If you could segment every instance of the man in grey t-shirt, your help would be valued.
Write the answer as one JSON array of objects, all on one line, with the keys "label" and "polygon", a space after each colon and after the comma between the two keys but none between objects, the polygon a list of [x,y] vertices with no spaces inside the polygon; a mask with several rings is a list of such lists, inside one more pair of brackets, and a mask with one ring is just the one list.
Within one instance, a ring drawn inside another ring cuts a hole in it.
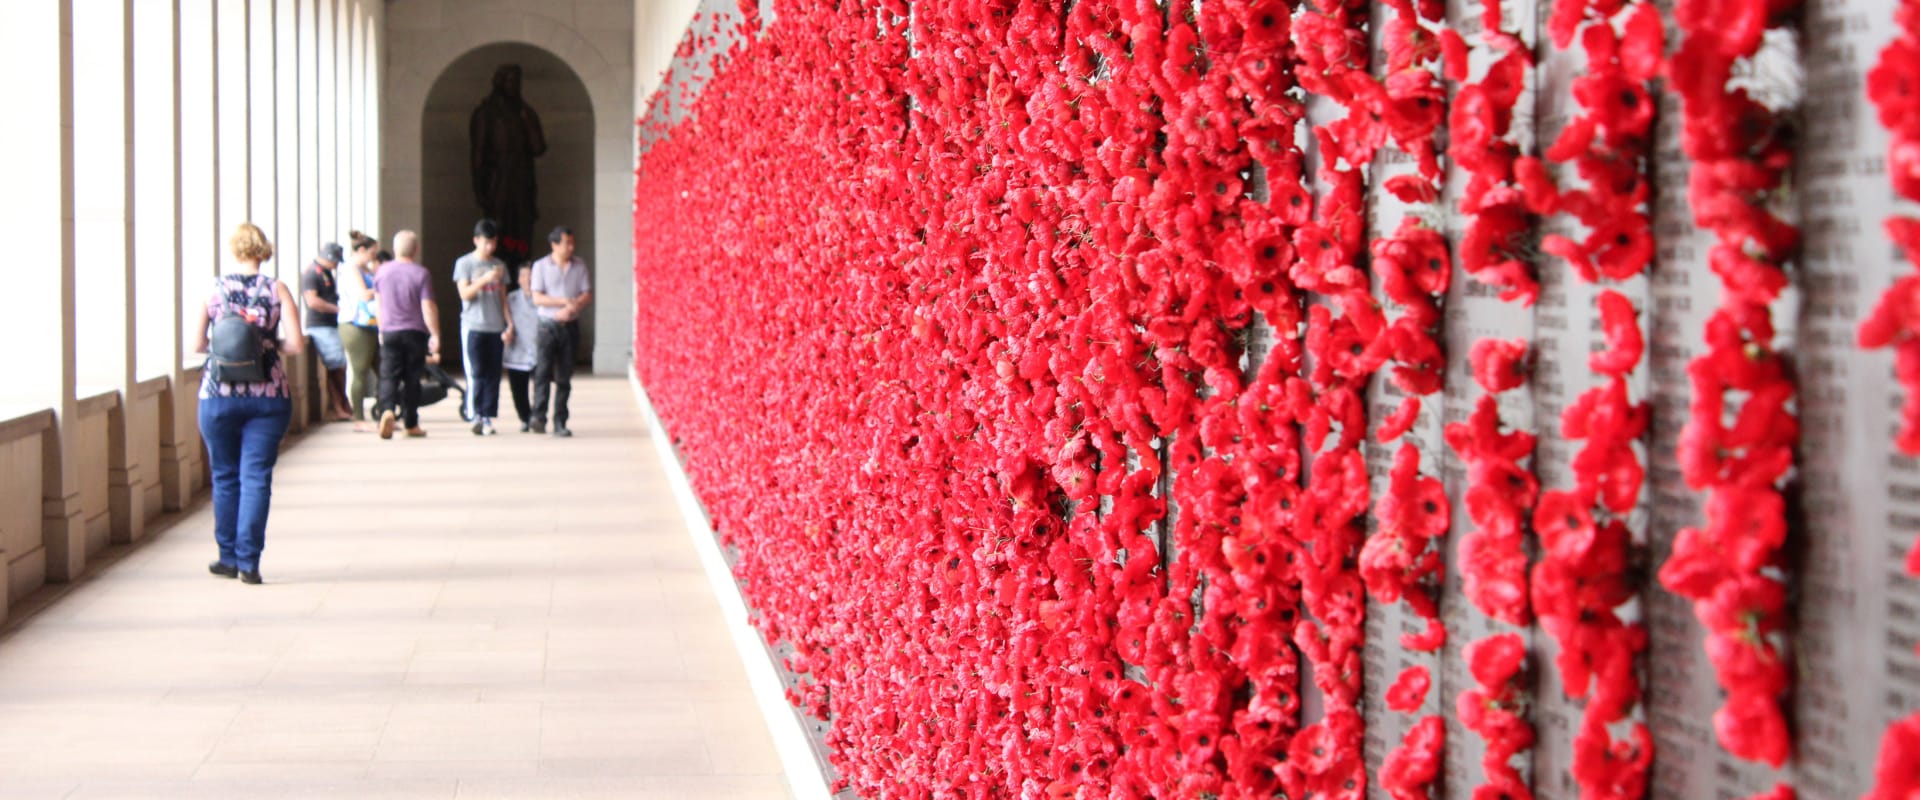
[{"label": "man in grey t-shirt", "polygon": [[545,433],[550,399],[555,437],[570,437],[568,402],[575,355],[579,340],[579,318],[592,298],[589,270],[583,262],[574,258],[575,240],[569,227],[559,225],[548,235],[552,253],[534,264],[531,272],[530,291],[540,320],[533,385],[533,409],[531,427],[534,433]]},{"label": "man in grey t-shirt", "polygon": [[490,219],[481,219],[474,228],[475,250],[457,260],[454,267],[454,277],[462,303],[461,325],[463,330],[465,372],[468,382],[467,401],[474,435],[493,435],[492,420],[497,414],[504,345],[511,342],[515,334],[510,315],[506,313],[504,287],[506,280],[505,263],[493,257],[498,238],[498,225]]}]

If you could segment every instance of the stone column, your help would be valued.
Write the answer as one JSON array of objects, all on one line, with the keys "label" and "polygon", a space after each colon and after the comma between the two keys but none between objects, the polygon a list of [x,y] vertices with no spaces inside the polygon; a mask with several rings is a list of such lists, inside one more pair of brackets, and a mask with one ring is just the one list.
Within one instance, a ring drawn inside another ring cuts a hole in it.
[{"label": "stone column", "polygon": [[[205,291],[210,264],[205,263],[208,244],[216,238],[219,216],[217,70],[213,55],[215,39],[213,0],[183,0],[194,5],[191,14],[184,12],[182,0],[170,0],[174,17],[172,68],[174,79],[175,214],[180,235],[175,238],[177,258],[174,283],[179,301],[175,303],[176,368],[174,386],[160,412],[172,423],[162,431],[159,477],[162,483],[164,507],[170,511],[181,511],[197,489],[201,447],[197,432],[197,374],[183,367],[195,354],[188,353],[181,339],[192,308],[188,301]],[[198,204],[190,213],[187,207],[187,164],[194,164],[196,187],[212,190],[209,196],[192,198]],[[195,105],[196,117],[190,121],[182,92],[186,81],[193,81],[196,100],[211,100],[207,105]],[[208,133],[189,142],[186,133]],[[193,279],[186,277],[191,266]]]},{"label": "stone column", "polygon": [[368,7],[369,33],[367,37],[366,78],[361,87],[366,96],[363,106],[366,121],[365,146],[365,167],[360,175],[364,188],[365,217],[369,220],[380,220],[383,214],[383,198],[380,180],[383,169],[382,122],[385,96],[383,79],[386,47],[386,3],[374,3]]},{"label": "stone column", "polygon": [[331,230],[321,225],[319,155],[319,131],[326,118],[319,110],[319,22],[316,17],[317,0],[297,0],[298,104],[299,130],[299,176],[298,213],[303,234],[301,238],[303,251],[314,252],[324,242],[343,242],[342,232]]},{"label": "stone column", "polygon": [[43,438],[42,534],[47,556],[47,578],[51,583],[74,580],[84,569],[86,549],[73,431],[78,415],[76,372],[77,353],[75,315],[71,313],[76,301],[73,54],[73,0],[58,0],[58,114],[60,129],[56,154],[49,154],[58,161],[60,224],[57,249],[59,265],[51,294],[59,298],[59,357],[55,369],[54,426]]},{"label": "stone column", "polygon": [[133,0],[118,0],[119,78],[116,102],[121,111],[117,153],[89,154],[89,158],[119,158],[121,184],[113,190],[118,196],[118,218],[108,221],[120,229],[121,246],[114,266],[122,290],[114,304],[123,318],[116,333],[120,352],[114,375],[122,400],[108,416],[108,490],[111,540],[124,543],[138,539],[144,531],[146,474],[131,433],[154,425],[136,394],[138,314],[134,226],[134,121]]}]

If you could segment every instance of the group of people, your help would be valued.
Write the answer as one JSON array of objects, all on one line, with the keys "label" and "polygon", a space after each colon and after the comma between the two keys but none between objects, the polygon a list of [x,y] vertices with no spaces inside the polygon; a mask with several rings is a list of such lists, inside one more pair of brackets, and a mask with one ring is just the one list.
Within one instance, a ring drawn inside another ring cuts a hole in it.
[{"label": "group of people", "polygon": [[[419,422],[422,377],[440,355],[440,319],[430,271],[420,263],[420,238],[410,230],[395,234],[389,254],[375,238],[351,231],[348,251],[336,243],[326,243],[300,277],[302,315],[285,313],[295,302],[285,284],[259,270],[274,248],[259,227],[243,222],[228,241],[234,263],[218,277],[196,337],[196,351],[210,354],[199,392],[199,423],[208,453],[219,558],[208,566],[211,573],[258,585],[274,464],[292,416],[291,393],[282,357],[302,353],[309,339],[325,370],[326,419],[353,422],[355,431],[371,431],[365,400],[375,397],[372,418],[382,439],[392,439],[398,427],[409,439],[426,436]],[[574,234],[563,225],[549,233],[550,255],[512,272],[496,255],[499,225],[483,218],[474,228],[474,250],[455,261],[452,274],[462,302],[460,321],[471,432],[477,436],[494,435],[502,376],[508,381],[523,433],[546,433],[549,417],[555,437],[570,437],[568,406],[580,319],[592,298],[589,270],[574,254]]]}]

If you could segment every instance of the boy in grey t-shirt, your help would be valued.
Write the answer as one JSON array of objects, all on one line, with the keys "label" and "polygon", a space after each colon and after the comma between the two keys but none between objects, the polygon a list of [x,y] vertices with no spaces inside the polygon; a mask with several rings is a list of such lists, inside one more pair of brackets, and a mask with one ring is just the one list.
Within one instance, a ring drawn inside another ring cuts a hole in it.
[{"label": "boy in grey t-shirt", "polygon": [[492,421],[497,414],[504,345],[514,338],[515,330],[505,305],[506,265],[493,256],[498,240],[498,225],[490,219],[482,219],[474,226],[475,251],[456,260],[454,277],[462,302],[461,322],[464,333],[464,365],[468,383],[467,400],[475,436],[495,434]]}]

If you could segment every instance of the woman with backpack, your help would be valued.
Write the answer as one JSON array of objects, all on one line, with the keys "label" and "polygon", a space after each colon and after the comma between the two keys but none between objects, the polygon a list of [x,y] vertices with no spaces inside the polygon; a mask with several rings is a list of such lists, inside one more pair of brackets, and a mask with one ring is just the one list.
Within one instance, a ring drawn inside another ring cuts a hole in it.
[{"label": "woman with backpack", "polygon": [[196,352],[209,353],[199,394],[198,423],[208,452],[219,558],[208,566],[214,576],[238,577],[247,584],[261,584],[259,565],[271,495],[272,472],[292,414],[291,395],[282,356],[299,354],[305,339],[298,314],[282,314],[286,308],[298,308],[285,284],[260,272],[260,263],[271,258],[274,250],[259,227],[242,222],[228,241],[235,264],[217,279],[196,338]]}]

